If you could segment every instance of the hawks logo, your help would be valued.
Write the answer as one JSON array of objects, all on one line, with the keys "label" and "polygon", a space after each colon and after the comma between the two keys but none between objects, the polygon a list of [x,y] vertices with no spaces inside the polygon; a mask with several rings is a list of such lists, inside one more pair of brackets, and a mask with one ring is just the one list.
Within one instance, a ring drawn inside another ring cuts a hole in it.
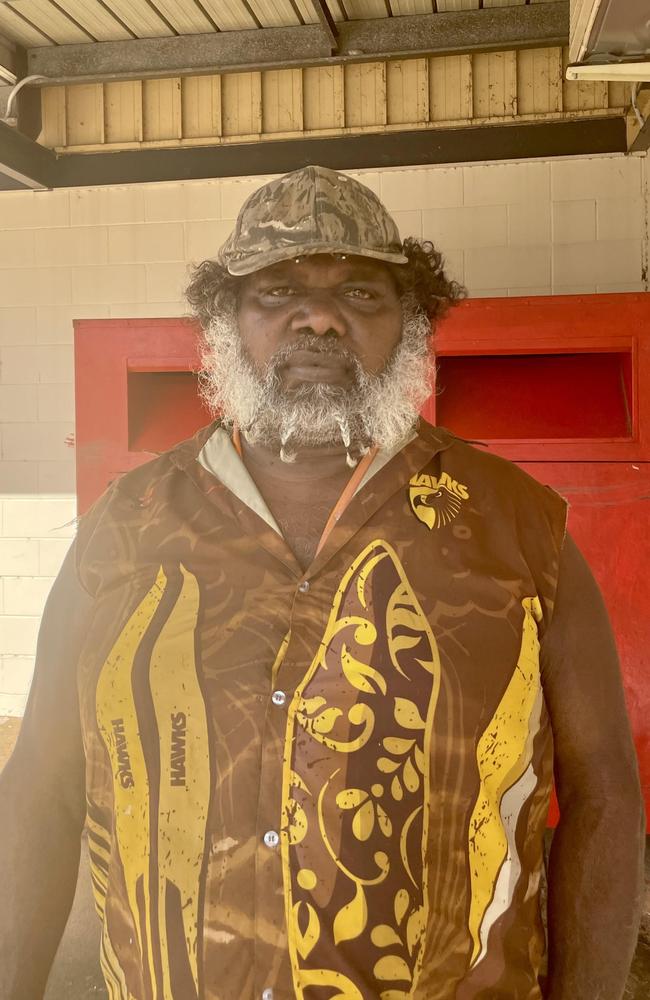
[{"label": "hawks logo", "polygon": [[467,487],[453,479],[445,472],[438,478],[422,473],[412,477],[409,483],[409,498],[412,509],[416,517],[431,529],[440,528],[450,523],[458,514],[464,502],[469,499],[469,493]]}]

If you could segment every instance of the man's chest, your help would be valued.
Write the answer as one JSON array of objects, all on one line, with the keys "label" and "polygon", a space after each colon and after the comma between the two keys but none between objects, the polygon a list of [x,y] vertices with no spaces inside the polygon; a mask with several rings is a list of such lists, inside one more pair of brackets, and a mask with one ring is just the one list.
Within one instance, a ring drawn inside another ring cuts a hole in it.
[{"label": "man's chest", "polygon": [[349,477],[349,471],[341,476],[304,484],[281,484],[276,481],[258,477],[256,484],[275,519],[285,540],[295,555],[302,568],[306,569],[314,559],[319,542],[329,517],[341,494]]}]

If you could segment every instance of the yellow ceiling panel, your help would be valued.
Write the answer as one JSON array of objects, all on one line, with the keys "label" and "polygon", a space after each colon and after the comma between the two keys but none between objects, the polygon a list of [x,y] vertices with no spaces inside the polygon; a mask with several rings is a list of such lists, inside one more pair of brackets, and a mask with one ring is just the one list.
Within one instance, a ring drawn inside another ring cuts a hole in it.
[{"label": "yellow ceiling panel", "polygon": [[483,0],[483,8],[490,8],[510,6],[525,5],[527,0]]},{"label": "yellow ceiling panel", "polygon": [[347,64],[344,68],[345,126],[354,127],[386,125],[386,63],[363,63],[361,64]]},{"label": "yellow ceiling panel", "polygon": [[65,10],[99,41],[130,39],[133,35],[96,0],[65,0]]},{"label": "yellow ceiling panel", "polygon": [[105,141],[103,90],[102,84],[82,84],[66,88],[66,114],[67,146],[101,143]]},{"label": "yellow ceiling panel", "polygon": [[517,53],[513,50],[500,52],[477,53],[472,57],[473,75],[473,97],[474,117],[483,118],[513,116],[517,114]]},{"label": "yellow ceiling panel", "polygon": [[138,38],[171,36],[174,32],[168,27],[162,18],[153,11],[146,0],[107,0],[107,6],[123,20]]},{"label": "yellow ceiling panel", "polygon": [[26,22],[7,5],[0,3],[0,32],[12,41],[26,47],[38,47],[52,44],[51,40]]},{"label": "yellow ceiling panel", "polygon": [[260,134],[262,130],[262,109],[261,72],[247,73],[227,74],[222,77],[222,122],[223,134],[227,136],[236,136]]},{"label": "yellow ceiling panel", "polygon": [[24,15],[34,25],[58,44],[70,44],[87,42],[91,41],[89,34],[76,25],[74,21],[68,17],[47,0],[11,0],[6,5],[9,9],[13,9]]},{"label": "yellow ceiling panel", "polygon": [[221,78],[218,74],[198,77],[185,77],[181,82],[182,122],[183,138],[217,137],[221,135]]},{"label": "yellow ceiling panel", "polygon": [[389,16],[385,0],[341,0],[342,4],[349,20],[378,18]]},{"label": "yellow ceiling panel", "polygon": [[399,16],[421,14],[431,14],[434,10],[434,6],[431,0],[391,0],[391,8],[392,12],[395,16]]},{"label": "yellow ceiling panel", "polygon": [[193,0],[154,0],[155,6],[166,19],[181,34],[192,34],[214,32],[214,26]]},{"label": "yellow ceiling panel", "polygon": [[287,69],[285,70],[272,70],[262,73],[262,128],[265,133],[303,131],[303,102],[302,71],[298,69]]},{"label": "yellow ceiling panel", "polygon": [[409,124],[427,122],[429,117],[429,64],[426,58],[389,61],[386,65],[387,124]]},{"label": "yellow ceiling panel", "polygon": [[562,48],[551,48],[520,50],[517,55],[517,109],[519,114],[532,114],[553,113],[562,111]]},{"label": "yellow ceiling panel", "polygon": [[143,138],[143,118],[142,81],[121,81],[104,84],[104,127],[106,143],[120,143],[141,142]]},{"label": "yellow ceiling panel", "polygon": [[342,65],[304,68],[303,73],[303,120],[305,130],[343,128],[345,123],[344,78]]},{"label": "yellow ceiling panel", "polygon": [[476,10],[480,9],[480,4],[479,0],[437,0],[437,12],[441,13],[443,12],[469,10]]},{"label": "yellow ceiling panel", "polygon": [[295,25],[300,23],[299,19],[296,14],[289,0],[249,0],[250,6],[252,10],[263,27],[278,27]]},{"label": "yellow ceiling panel", "polygon": [[467,119],[473,116],[473,101],[472,56],[467,54],[457,56],[435,57],[429,58],[429,104],[431,120],[435,122]]},{"label": "yellow ceiling panel", "polygon": [[253,28],[257,26],[253,18],[240,0],[202,0],[202,5],[221,30],[237,30]]},{"label": "yellow ceiling panel", "polygon": [[181,81],[178,77],[161,80],[144,80],[142,88],[142,108],[143,140],[148,141],[155,141],[163,139],[180,139],[182,135],[182,120]]}]

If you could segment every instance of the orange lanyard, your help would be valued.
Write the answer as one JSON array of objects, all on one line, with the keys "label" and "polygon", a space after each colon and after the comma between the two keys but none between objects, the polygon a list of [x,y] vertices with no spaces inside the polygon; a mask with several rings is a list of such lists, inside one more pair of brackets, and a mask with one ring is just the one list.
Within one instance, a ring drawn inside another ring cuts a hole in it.
[{"label": "orange lanyard", "polygon": [[[378,446],[371,448],[353,470],[352,474],[330,514],[327,522],[324,528],[316,550],[316,556],[320,553],[328,537],[352,499],[358,486],[378,452]],[[239,429],[236,425],[233,429],[233,444],[243,462],[243,454]]]}]

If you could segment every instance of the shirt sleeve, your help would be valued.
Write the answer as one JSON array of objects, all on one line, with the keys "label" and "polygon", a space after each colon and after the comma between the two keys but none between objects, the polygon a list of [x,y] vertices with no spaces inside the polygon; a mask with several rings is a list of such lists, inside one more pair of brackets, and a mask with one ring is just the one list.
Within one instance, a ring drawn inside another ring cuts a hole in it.
[{"label": "shirt sleeve", "polygon": [[76,679],[77,663],[93,602],[79,582],[76,570],[76,543],[73,543],[48,598],[39,632],[35,671],[25,714],[14,752],[0,775],[0,996],[4,1000],[35,1000],[43,994],[47,977],[74,898],[80,851],[80,838],[85,816],[84,763]]}]

